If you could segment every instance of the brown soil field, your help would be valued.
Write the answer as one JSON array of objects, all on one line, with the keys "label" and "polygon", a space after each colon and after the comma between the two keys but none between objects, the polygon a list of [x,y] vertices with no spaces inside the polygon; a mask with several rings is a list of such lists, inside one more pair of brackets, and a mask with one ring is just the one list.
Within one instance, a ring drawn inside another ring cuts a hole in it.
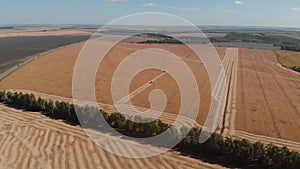
[{"label": "brown soil field", "polygon": [[[170,151],[160,155],[151,158],[133,159],[118,156],[99,148],[93,141],[92,142],[81,127],[68,125],[61,121],[49,119],[39,113],[25,112],[7,107],[1,104],[0,109],[0,168],[11,169],[31,168],[32,169],[49,169],[53,168],[68,169],[83,169],[87,168],[92,169],[118,169],[116,168],[133,169],[146,168],[153,169],[158,168],[171,169],[176,168],[185,169],[200,168],[198,169],[217,168],[225,168],[218,165],[205,163],[200,160],[186,156],[181,156],[178,152]],[[137,149],[133,150],[120,143],[115,147],[121,150],[129,153],[133,151],[138,151],[142,152],[148,150],[140,149],[137,143]],[[113,139],[114,136],[99,133],[102,139]]]},{"label": "brown soil field", "polygon": [[54,36],[71,35],[89,35],[93,34],[96,30],[90,29],[63,29],[61,30],[56,30],[46,31],[26,32],[8,33],[0,34],[0,38],[9,37],[26,36]]},{"label": "brown soil field", "polygon": [[239,130],[266,136],[296,141],[300,142],[300,125],[299,121],[300,117],[300,84],[299,86],[300,78],[300,73],[290,71],[282,68],[278,63],[276,55],[273,51],[250,49],[240,49],[239,53],[238,72],[237,99],[236,130]]}]

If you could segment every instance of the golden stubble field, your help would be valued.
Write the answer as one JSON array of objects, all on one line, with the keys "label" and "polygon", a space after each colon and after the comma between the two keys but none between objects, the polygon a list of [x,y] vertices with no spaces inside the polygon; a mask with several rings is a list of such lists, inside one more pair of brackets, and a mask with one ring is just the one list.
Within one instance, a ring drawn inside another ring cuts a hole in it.
[{"label": "golden stubble field", "polygon": [[[72,79],[74,67],[77,57],[84,43],[80,43],[56,51],[48,54],[22,67],[13,73],[0,83],[0,89],[25,89],[38,92],[67,97],[72,98]],[[150,47],[154,48],[156,47],[171,51],[185,59],[184,61],[191,67],[194,72],[198,83],[201,100],[200,108],[201,112],[198,118],[198,122],[202,123],[204,121],[210,105],[210,84],[208,81],[208,76],[204,67],[200,61],[194,62],[197,58],[187,47],[176,45],[141,45],[129,43],[120,43],[118,46],[111,50],[102,62],[98,71],[95,84],[97,101],[106,104],[112,104],[111,85],[112,76],[116,68],[125,57],[134,52],[141,49]],[[179,110],[180,96],[178,92],[179,89],[172,77],[167,74],[165,74],[152,85],[140,92],[134,97],[131,100],[133,104],[142,107],[149,107],[148,94],[152,89],[158,88],[162,89],[167,95],[168,101],[165,112],[177,114],[175,113]],[[162,73],[162,71],[154,70],[147,70],[141,72],[135,77],[130,86],[130,92],[135,90],[143,84],[147,83],[158,75]],[[222,58],[226,48],[216,48]],[[19,83],[13,83],[17,81]]]},{"label": "golden stubble field", "polygon": [[300,125],[299,121],[300,117],[300,74],[283,68],[278,63],[276,55],[273,51],[250,49],[240,49],[239,56],[238,81],[237,98],[238,102],[237,106],[236,129],[252,133],[290,140],[300,141]]},{"label": "golden stubble field", "polygon": [[[88,138],[83,129],[78,126],[72,126],[60,121],[50,119],[38,113],[31,113],[13,109],[0,104],[0,144],[2,148],[0,150],[0,168],[81,168],[106,168],[110,169],[117,168],[163,168],[167,169],[176,168],[224,168],[221,166],[213,164],[208,164],[197,159],[187,156],[183,156],[176,152],[171,151],[151,158],[135,159],[131,159],[118,156],[108,152],[100,148]],[[34,91],[35,95],[47,99],[71,101],[67,99],[72,96],[72,75],[76,59],[83,44],[75,44],[48,54],[22,67],[13,73],[1,82],[1,89],[12,89],[16,91],[29,92]],[[130,45],[132,44],[122,43],[123,48],[119,51],[113,50],[111,55],[100,67],[105,70],[105,73],[98,73],[96,83],[96,90],[98,101],[105,104],[112,103],[110,92],[110,81],[109,77],[113,71],[113,66],[118,64],[124,53],[129,53],[147,45],[137,45],[136,48],[129,48],[125,45]],[[130,92],[133,90],[162,72],[155,70],[147,70],[139,74],[134,80],[130,87]],[[167,91],[167,96],[174,102],[169,102],[167,110],[171,112],[178,107],[171,106],[181,101],[172,95],[178,89],[172,89]],[[142,153],[148,151],[148,149],[140,149],[139,146],[134,150],[128,149],[126,145],[119,144],[117,145],[106,145],[116,149],[130,153],[133,151]],[[132,100],[135,105],[147,107],[146,99],[138,95],[142,100]],[[169,83],[173,79],[166,75],[164,82]],[[100,138],[105,139],[113,137],[103,133]],[[157,81],[156,89],[162,82]],[[21,83],[11,83],[18,80]],[[169,46],[169,48],[176,48],[176,46]],[[208,85],[203,82],[203,86]],[[221,53],[225,50],[220,49]],[[68,98],[59,97],[57,96],[63,96]],[[17,151],[20,153],[11,153]],[[129,49],[124,52],[127,47]],[[163,86],[163,89],[168,87]],[[208,96],[210,91],[207,91]]]},{"label": "golden stubble field", "polygon": [[41,31],[23,32],[7,33],[0,34],[0,38],[11,37],[15,37],[26,36],[30,37],[47,36],[56,36],[73,35],[89,35],[93,34],[96,30],[97,29],[63,29],[59,30],[55,30]]},{"label": "golden stubble field", "polygon": [[[7,169],[50,169],[54,168],[59,169],[115,169],[119,168],[130,169],[137,169],[141,168],[150,169],[158,168],[171,169],[176,168],[180,169],[205,168],[225,168],[221,166],[213,164],[208,164],[197,159],[181,155],[177,152],[171,151],[158,155],[154,157],[137,159],[121,157],[106,151],[97,146],[87,135],[83,129],[78,126],[72,126],[61,121],[50,119],[44,116],[39,113],[25,112],[8,107],[0,103],[0,168]],[[138,146],[134,150],[129,148],[124,143],[112,144],[106,145],[131,154],[138,152],[142,153],[148,151],[137,143],[134,143]],[[100,139],[114,139],[109,134],[102,134]]]},{"label": "golden stubble field", "polygon": [[[220,56],[227,71],[229,88],[228,106],[224,124],[225,130],[237,131],[232,133],[240,134],[238,131],[299,142],[300,140],[300,125],[299,120],[300,104],[300,74],[282,68],[278,63],[276,55],[273,51],[254,49],[229,49],[216,47]],[[76,59],[84,43],[72,45],[48,54],[22,67],[0,82],[0,89],[25,89],[31,91],[72,98],[72,75]],[[168,50],[176,54],[191,67],[197,79],[201,99],[200,110],[197,120],[198,124],[203,124],[206,117],[210,105],[211,91],[206,70],[201,62],[197,61],[193,53],[183,46],[177,45],[158,45],[123,43],[119,43],[117,48],[112,49],[98,70],[96,81],[96,92],[97,100],[101,103],[108,104],[112,104],[111,91],[111,78],[114,71],[118,64],[128,55],[138,50],[150,47]],[[173,78],[169,75],[159,70],[147,70],[140,73],[135,77],[130,86],[130,91],[134,91],[141,86],[147,83],[156,77],[160,76],[154,83],[145,89],[135,94],[131,97],[131,102],[136,106],[148,108],[150,104],[148,100],[149,94],[153,89],[160,89],[164,91],[168,100],[166,107],[165,112],[174,114],[178,113],[180,98],[178,87]],[[238,52],[238,56],[231,56],[230,51]],[[229,51],[227,57],[225,57],[225,51]],[[260,138],[255,135],[254,138]]]}]

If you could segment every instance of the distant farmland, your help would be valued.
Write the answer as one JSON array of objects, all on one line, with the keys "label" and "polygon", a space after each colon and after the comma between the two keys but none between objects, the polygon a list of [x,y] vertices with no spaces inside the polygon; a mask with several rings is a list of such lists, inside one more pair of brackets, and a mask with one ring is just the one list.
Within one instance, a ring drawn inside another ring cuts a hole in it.
[{"label": "distant farmland", "polygon": [[88,35],[78,35],[74,36],[50,36],[44,37],[46,36],[40,37],[10,37],[0,38],[0,74],[9,68],[22,62],[29,56],[50,50],[58,47],[63,46],[74,43],[79,42],[86,40],[91,36]]}]

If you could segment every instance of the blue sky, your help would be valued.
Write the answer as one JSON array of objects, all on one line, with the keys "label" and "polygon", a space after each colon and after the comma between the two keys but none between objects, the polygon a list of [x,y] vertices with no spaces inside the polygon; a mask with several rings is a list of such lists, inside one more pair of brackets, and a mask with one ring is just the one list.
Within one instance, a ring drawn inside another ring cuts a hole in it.
[{"label": "blue sky", "polygon": [[141,12],[163,12],[173,14],[184,18],[198,25],[232,25],[255,26],[270,26],[293,27],[300,27],[300,0],[0,0],[0,25],[9,24],[104,24],[110,21],[126,15]]}]

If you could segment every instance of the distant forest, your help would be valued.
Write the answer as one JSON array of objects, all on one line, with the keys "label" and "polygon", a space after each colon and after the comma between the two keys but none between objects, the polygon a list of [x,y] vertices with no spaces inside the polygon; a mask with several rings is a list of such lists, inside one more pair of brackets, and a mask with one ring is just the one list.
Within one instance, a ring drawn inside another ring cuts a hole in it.
[{"label": "distant forest", "polygon": [[[224,42],[241,43],[249,43],[268,44],[272,44],[273,46],[280,47],[282,51],[283,50],[298,51],[300,52],[300,39],[298,39],[282,35],[271,35],[263,33],[249,33],[233,32],[229,32],[226,36],[222,37],[210,37],[209,39],[211,43],[220,43]],[[180,44],[184,43],[172,37],[158,34],[150,33],[146,34],[137,35],[143,37],[153,38],[156,40],[147,40],[139,42],[137,43],[160,44]],[[198,37],[197,38],[193,37],[181,37],[184,39],[189,42],[193,43],[198,42],[196,43],[202,42],[207,43],[208,41],[203,38],[204,39],[202,39]]]},{"label": "distant forest", "polygon": [[272,45],[277,46],[281,47],[282,50],[299,51],[300,51],[300,39],[297,39],[281,35],[270,35],[262,33],[252,34],[254,33],[238,33],[232,32],[223,37],[216,37],[210,38],[210,40],[212,43],[217,42],[240,42],[257,43],[261,43],[274,44]]}]

